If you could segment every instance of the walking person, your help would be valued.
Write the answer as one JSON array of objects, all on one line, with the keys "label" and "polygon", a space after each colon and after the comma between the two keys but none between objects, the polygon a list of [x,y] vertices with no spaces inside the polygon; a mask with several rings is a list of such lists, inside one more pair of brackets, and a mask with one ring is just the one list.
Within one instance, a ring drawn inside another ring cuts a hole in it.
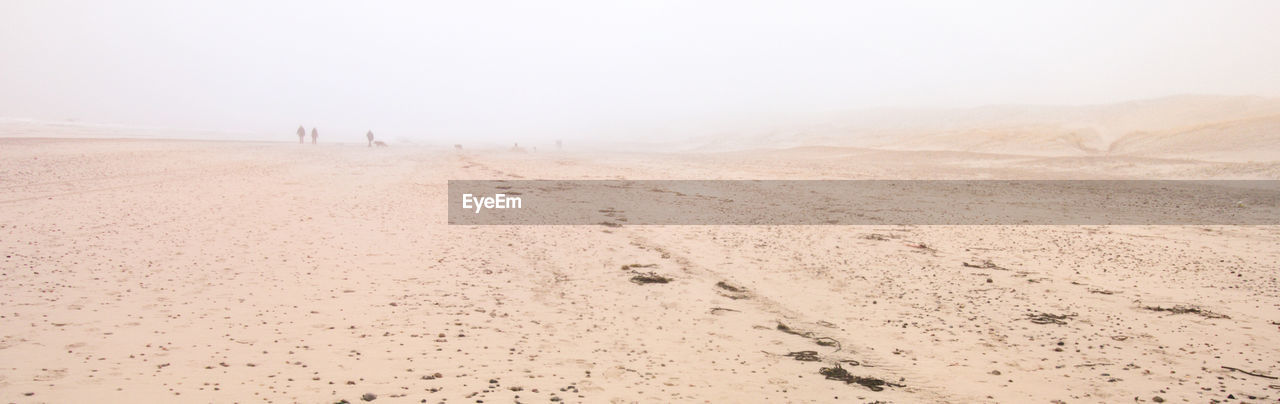
[{"label": "walking person", "polygon": [[313,127],[311,134],[312,143],[313,145],[317,144],[318,133],[317,129]]},{"label": "walking person", "polygon": [[368,146],[371,147],[373,146],[373,142],[374,136],[371,130],[369,131],[368,131],[366,135],[368,142]]},{"label": "walking person", "polygon": [[303,126],[299,126],[297,130],[297,134],[299,138],[299,144],[303,144],[304,142],[304,138],[306,134],[305,128]]}]

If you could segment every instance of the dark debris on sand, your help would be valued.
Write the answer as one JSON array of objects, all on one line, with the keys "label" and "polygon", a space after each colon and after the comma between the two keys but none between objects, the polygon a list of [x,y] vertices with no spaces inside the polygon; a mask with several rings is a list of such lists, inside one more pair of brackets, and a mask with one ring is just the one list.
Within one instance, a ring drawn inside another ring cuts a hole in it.
[{"label": "dark debris on sand", "polygon": [[1168,312],[1172,314],[1194,314],[1211,319],[1230,319],[1230,317],[1226,315],[1214,312],[1194,306],[1186,305],[1176,305],[1169,308],[1158,306],[1144,306],[1142,309],[1159,312]]},{"label": "dark debris on sand", "polygon": [[778,323],[776,327],[777,330],[785,333],[807,338],[813,341],[815,344],[826,347],[835,347],[837,352],[841,351],[842,347],[838,340],[830,337],[821,336],[809,331],[802,331],[794,329],[782,323]]},{"label": "dark debris on sand", "polygon": [[885,380],[872,377],[862,377],[853,375],[838,364],[834,367],[824,367],[820,369],[819,373],[829,380],[834,380],[843,381],[847,384],[859,384],[873,391],[882,391],[886,386],[891,387],[904,387],[904,385],[885,381]]},{"label": "dark debris on sand", "polygon": [[837,353],[842,349],[841,345],[838,340],[830,337],[817,337],[812,340],[818,345],[826,347],[835,347]]},{"label": "dark debris on sand", "polygon": [[734,286],[727,283],[723,281],[716,282],[716,286],[722,289],[732,292],[740,293],[745,292],[744,288]]},{"label": "dark debris on sand", "polygon": [[815,333],[809,332],[804,332],[793,329],[782,323],[778,323],[776,327],[777,330],[786,333],[803,337],[808,338],[813,338]]},{"label": "dark debris on sand", "polygon": [[913,243],[909,242],[904,244],[907,246],[913,248],[919,251],[934,253],[938,252],[938,250],[929,246],[922,242]]},{"label": "dark debris on sand", "polygon": [[724,281],[718,281],[715,285],[719,290],[716,292],[722,296],[735,300],[746,299],[750,297],[745,287],[737,286],[728,283]]},{"label": "dark debris on sand", "polygon": [[791,352],[785,355],[799,361],[817,361],[821,360],[816,351],[798,351],[796,352]]},{"label": "dark debris on sand", "polygon": [[989,260],[985,260],[978,264],[971,264],[967,262],[962,262],[962,266],[971,268],[986,269],[991,269],[1008,271],[1009,269],[998,265]]},{"label": "dark debris on sand", "polygon": [[1036,313],[1028,314],[1027,316],[1030,321],[1037,324],[1051,324],[1066,325],[1066,320],[1077,316],[1074,314],[1057,314],[1045,313]]},{"label": "dark debris on sand", "polygon": [[663,284],[670,282],[673,279],[659,275],[653,272],[642,273],[636,272],[635,276],[631,277],[631,282],[642,285],[654,283]]}]

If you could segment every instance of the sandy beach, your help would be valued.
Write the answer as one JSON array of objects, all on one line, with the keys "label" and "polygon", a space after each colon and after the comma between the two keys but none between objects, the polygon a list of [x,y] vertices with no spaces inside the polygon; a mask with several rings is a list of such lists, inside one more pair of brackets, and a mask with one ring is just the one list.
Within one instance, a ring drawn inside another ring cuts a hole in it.
[{"label": "sandy beach", "polygon": [[587,403],[1039,403],[1280,403],[1280,1],[1248,0],[795,2],[554,0],[549,2],[349,1],[3,1],[0,8],[0,404],[71,403]]},{"label": "sandy beach", "polygon": [[[452,179],[951,179],[1280,178],[1278,163],[1118,156],[1051,157],[969,152],[894,151],[843,147],[681,154],[475,151],[403,145],[377,149],[356,145],[106,139],[0,138],[0,289],[0,402],[358,402],[368,393],[379,402],[1141,402],[1274,401],[1280,394],[1280,287],[1280,227],[1262,226],[455,226],[446,224],[446,181]],[[670,278],[670,283],[633,283],[638,271]]]}]

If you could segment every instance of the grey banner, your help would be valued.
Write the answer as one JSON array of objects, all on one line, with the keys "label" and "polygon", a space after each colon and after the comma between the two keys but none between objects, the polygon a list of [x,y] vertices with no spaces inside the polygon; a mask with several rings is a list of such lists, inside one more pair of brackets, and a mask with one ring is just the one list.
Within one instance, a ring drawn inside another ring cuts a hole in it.
[{"label": "grey banner", "polygon": [[1280,180],[774,180],[452,180],[448,186],[448,223],[456,225],[901,225],[1092,225],[1113,224],[1144,225],[1280,225]]}]

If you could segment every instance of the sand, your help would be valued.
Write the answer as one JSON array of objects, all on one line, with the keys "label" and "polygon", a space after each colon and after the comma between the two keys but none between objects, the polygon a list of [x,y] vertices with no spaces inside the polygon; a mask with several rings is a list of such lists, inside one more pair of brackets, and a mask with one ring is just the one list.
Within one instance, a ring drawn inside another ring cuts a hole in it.
[{"label": "sand", "polygon": [[[995,153],[820,147],[725,153],[523,153],[401,145],[373,149],[358,145],[99,139],[0,138],[0,402],[356,402],[369,393],[379,402],[1134,402],[1275,401],[1279,395],[1280,352],[1280,226],[447,226],[445,183],[450,179],[835,179],[1280,178],[1280,163],[1135,156],[1035,156]],[[838,364],[851,375],[886,381],[882,391],[823,377],[819,370]],[[668,283],[631,283],[635,264],[672,280]],[[1156,308],[1197,308],[1189,313],[1150,310]]]}]

